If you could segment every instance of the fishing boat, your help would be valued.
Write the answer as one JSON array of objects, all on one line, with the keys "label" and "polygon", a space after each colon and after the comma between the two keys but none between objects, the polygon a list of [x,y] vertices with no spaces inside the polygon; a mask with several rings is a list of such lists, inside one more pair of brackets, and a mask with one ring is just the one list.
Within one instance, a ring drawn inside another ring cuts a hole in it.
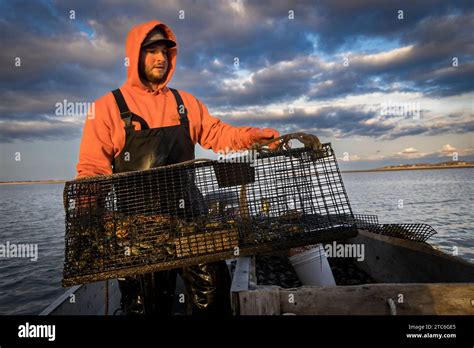
[{"label": "fishing boat", "polygon": [[[232,275],[231,297],[234,315],[438,315],[474,315],[474,264],[460,258],[437,249],[425,241],[411,240],[403,237],[383,234],[367,226],[359,228],[357,236],[337,243],[363,245],[365,251],[363,260],[355,261],[356,267],[370,276],[372,282],[349,285],[321,286],[303,286],[292,288],[284,288],[279,286],[260,284],[257,278],[255,256],[242,257],[235,260]],[[115,315],[120,313],[120,293],[116,279],[71,287],[61,296],[43,311],[40,315]],[[181,293],[185,290],[179,278],[176,293]],[[278,252],[279,257],[286,257],[284,253]]]}]

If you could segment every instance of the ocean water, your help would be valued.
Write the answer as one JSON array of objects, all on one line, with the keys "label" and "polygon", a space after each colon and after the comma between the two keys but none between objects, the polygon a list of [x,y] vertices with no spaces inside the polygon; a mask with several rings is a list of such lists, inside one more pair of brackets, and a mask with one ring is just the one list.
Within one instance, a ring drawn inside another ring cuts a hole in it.
[{"label": "ocean water", "polygon": [[[354,213],[373,214],[378,215],[380,223],[429,223],[438,233],[428,241],[444,251],[450,253],[457,252],[461,258],[474,262],[474,234],[472,230],[474,225],[474,169],[446,169],[441,170],[353,173],[343,173],[343,179]],[[0,245],[8,242],[18,244],[38,244],[38,261],[23,258],[0,258],[0,314],[38,314],[66,290],[61,287],[64,245],[63,184],[39,184],[37,185],[0,185]]]},{"label": "ocean water", "polygon": [[57,297],[65,291],[61,286],[64,245],[64,216],[62,195],[63,185],[53,184],[37,184],[33,185],[0,185],[0,243],[4,245],[8,242],[16,244],[38,244],[38,261],[32,261],[28,258],[0,258],[0,314],[37,314],[46,307]]},{"label": "ocean water", "polygon": [[343,179],[351,204],[354,213],[373,214],[379,216],[379,223],[425,223],[431,225],[438,233],[430,238],[428,242],[443,251],[460,257],[474,263],[474,167],[464,169],[450,169],[380,172],[343,173]]}]

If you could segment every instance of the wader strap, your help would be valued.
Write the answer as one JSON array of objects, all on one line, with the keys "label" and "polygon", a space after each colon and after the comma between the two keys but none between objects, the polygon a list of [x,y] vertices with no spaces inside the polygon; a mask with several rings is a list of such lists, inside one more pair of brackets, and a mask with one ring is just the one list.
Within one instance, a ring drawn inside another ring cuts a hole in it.
[{"label": "wader strap", "polygon": [[178,112],[180,118],[180,122],[183,123],[187,123],[188,121],[187,113],[187,109],[186,109],[183,101],[179,93],[176,89],[169,88],[173,94],[176,100]]},{"label": "wader strap", "polygon": [[[132,114],[129,109],[121,92],[120,89],[117,89],[112,91],[114,97],[119,109],[121,118],[123,119],[127,127],[132,127],[131,118],[132,118]],[[188,123],[187,110],[185,107],[184,103],[179,93],[176,89],[169,88],[173,94],[175,98],[177,104],[177,108],[181,123]]]},{"label": "wader strap", "polygon": [[119,109],[121,118],[125,123],[126,127],[132,127],[132,125],[131,121],[132,115],[126,103],[122,93],[120,90],[121,89],[117,89],[112,91],[114,97]]}]

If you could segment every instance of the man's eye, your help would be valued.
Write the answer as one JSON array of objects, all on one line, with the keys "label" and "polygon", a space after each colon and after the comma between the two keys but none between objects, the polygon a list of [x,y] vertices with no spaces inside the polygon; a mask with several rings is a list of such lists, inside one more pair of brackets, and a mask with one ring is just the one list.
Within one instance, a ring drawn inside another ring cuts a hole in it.
[{"label": "man's eye", "polygon": [[[149,53],[156,54],[160,52],[160,49],[156,49],[158,48],[154,49],[149,49],[147,52]],[[166,50],[162,51],[161,52],[165,55],[169,54],[168,53],[168,51]]]}]

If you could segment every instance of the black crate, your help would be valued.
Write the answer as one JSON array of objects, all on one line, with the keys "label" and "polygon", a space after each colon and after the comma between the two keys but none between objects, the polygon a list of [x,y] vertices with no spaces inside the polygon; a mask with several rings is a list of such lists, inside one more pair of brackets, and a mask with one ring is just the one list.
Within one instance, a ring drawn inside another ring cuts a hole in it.
[{"label": "black crate", "polygon": [[316,148],[312,147],[289,148],[255,153],[251,162],[227,163],[224,158],[219,161],[199,160],[146,170],[86,178],[67,182],[64,191],[64,200],[66,215],[64,286],[139,274],[220,260],[257,253],[352,237],[357,233],[355,222],[332,147],[329,143]]}]

